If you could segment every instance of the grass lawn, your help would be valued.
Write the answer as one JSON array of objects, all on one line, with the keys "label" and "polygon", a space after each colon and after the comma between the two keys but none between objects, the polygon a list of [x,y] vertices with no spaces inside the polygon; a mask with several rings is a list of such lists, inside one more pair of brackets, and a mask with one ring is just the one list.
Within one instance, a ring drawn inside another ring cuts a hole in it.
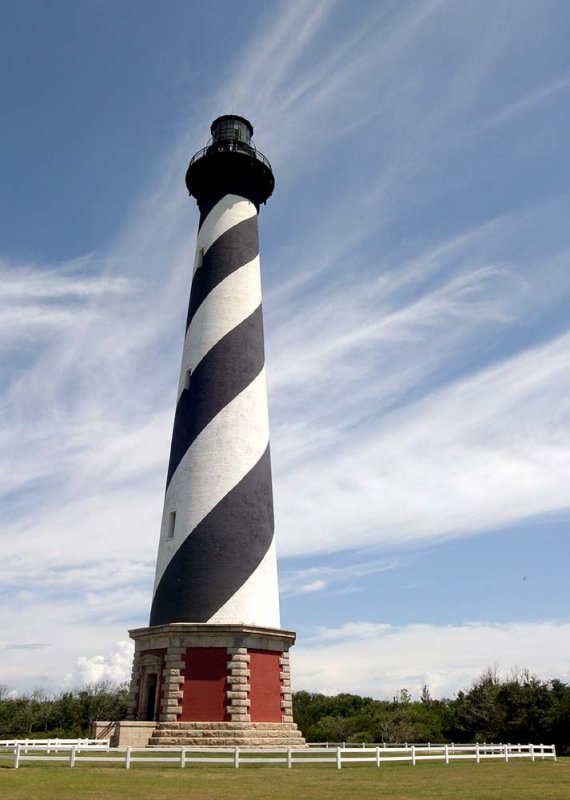
[{"label": "grass lawn", "polygon": [[355,766],[338,771],[332,766],[298,766],[288,770],[284,767],[249,766],[236,770],[230,767],[193,766],[184,770],[174,767],[160,767],[137,764],[128,771],[118,766],[95,766],[79,765],[74,770],[64,765],[24,765],[18,770],[0,766],[0,800],[74,800],[79,797],[94,800],[216,800],[311,800],[333,798],[337,800],[420,800],[429,798],[435,800],[568,800],[570,796],[570,757],[554,762],[468,763],[403,765],[393,764],[381,767]]}]

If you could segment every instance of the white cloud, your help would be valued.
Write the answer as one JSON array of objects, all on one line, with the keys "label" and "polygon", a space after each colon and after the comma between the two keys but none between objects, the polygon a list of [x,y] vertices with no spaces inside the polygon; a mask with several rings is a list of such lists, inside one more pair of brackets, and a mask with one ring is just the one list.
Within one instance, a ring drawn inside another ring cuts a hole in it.
[{"label": "white cloud", "polygon": [[[117,679],[125,679],[127,657],[111,656],[114,649],[112,643],[125,639],[126,627],[132,627],[130,613],[141,603],[148,604],[148,595],[141,599],[131,585],[124,586],[123,618],[117,619],[112,609],[100,614],[101,598],[107,591],[103,584],[98,592],[91,587],[88,592],[56,595],[41,591],[41,586],[36,594],[24,586],[19,593],[10,596],[10,614],[3,614],[2,624],[0,682],[20,692],[39,687],[45,690],[58,692],[64,687],[66,676],[76,673],[78,660],[82,655],[88,660],[103,653],[105,663],[123,664],[123,672],[117,669]],[[110,605],[119,592],[111,590],[106,602]],[[128,593],[132,595],[130,608],[127,600]],[[4,598],[4,608],[9,606]]]},{"label": "white cloud", "polygon": [[534,108],[535,106],[561,92],[567,91],[570,87],[570,76],[562,76],[510,103],[503,109],[491,118],[488,123],[489,126],[498,125],[502,124],[510,120],[517,115],[528,111]]},{"label": "white cloud", "polygon": [[[59,681],[79,654],[108,652],[108,641],[122,636],[125,617],[144,620],[148,609],[183,328],[183,318],[192,261],[192,208],[180,179],[189,155],[203,144],[204,122],[232,108],[253,118],[260,145],[270,155],[282,184],[280,236],[272,252],[265,252],[268,353],[279,547],[284,554],[302,554],[456,536],[567,507],[569,452],[567,432],[568,338],[562,335],[508,358],[492,368],[471,365],[467,377],[449,368],[470,359],[488,330],[500,337],[529,314],[545,309],[568,293],[567,256],[553,232],[567,227],[562,200],[545,212],[535,208],[462,231],[415,233],[405,225],[409,209],[428,205],[455,177],[446,166],[461,131],[470,130],[471,105],[493,78],[493,67],[507,36],[515,42],[521,31],[515,26],[481,37],[479,26],[462,39],[461,54],[444,38],[451,65],[435,82],[433,45],[448,29],[463,30],[462,8],[437,1],[379,7],[368,18],[352,14],[341,36],[326,27],[341,5],[330,2],[285,3],[243,48],[228,84],[202,102],[203,115],[164,159],[160,175],[116,241],[79,261],[61,265],[0,264],[6,292],[0,307],[0,345],[20,348],[1,402],[0,479],[6,517],[0,573],[13,599],[5,633],[21,647],[47,640],[40,667],[23,658],[24,649],[7,650],[3,668],[12,681]],[[369,169],[323,191],[303,230],[287,231],[287,204],[296,201],[297,180],[326,162],[333,173],[348,136],[346,155],[366,159]],[[285,593],[326,591],[356,579],[360,568],[301,570],[286,577]],[[511,115],[566,88],[553,83],[539,95],[511,102]],[[396,245],[384,247],[383,234],[396,221]],[[475,10],[473,24],[485,25],[485,17]]]},{"label": "white cloud", "polygon": [[72,688],[81,687],[88,684],[98,683],[102,681],[110,681],[114,683],[122,683],[130,679],[134,648],[133,641],[118,641],[109,656],[98,655],[78,657],[72,672],[65,676],[65,684]]},{"label": "white cloud", "polygon": [[353,563],[342,566],[319,566],[294,570],[282,570],[280,576],[280,589],[283,596],[315,592],[325,590],[344,591],[348,588],[354,587],[362,577],[383,572],[394,569],[398,566],[398,562],[381,559],[369,559],[365,561]]},{"label": "white cloud", "polygon": [[570,392],[570,333],[557,339],[455,383],[370,424],[360,432],[352,431],[333,457],[328,451],[278,474],[276,485],[277,514],[282,532],[281,547],[286,556],[346,549],[349,530],[351,547],[390,545],[440,539],[505,525],[537,515],[569,508],[570,442],[567,398]]},{"label": "white cloud", "polygon": [[85,326],[110,316],[103,305],[94,306],[93,300],[104,298],[106,305],[114,298],[130,294],[134,286],[123,276],[96,276],[86,277],[82,273],[89,262],[89,257],[70,264],[64,269],[49,270],[26,265],[10,266],[0,261],[0,282],[2,289],[0,300],[0,347],[6,349],[23,340],[28,342],[39,339],[43,341],[56,335],[68,335],[80,325]]},{"label": "white cloud", "polygon": [[297,589],[298,593],[310,593],[317,592],[325,588],[327,585],[325,581],[321,579],[300,585]]},{"label": "white cloud", "polygon": [[402,688],[408,688],[417,699],[423,686],[427,685],[433,697],[451,697],[461,689],[465,689],[488,667],[498,666],[503,675],[515,668],[528,669],[546,681],[555,677],[568,681],[570,677],[570,622],[545,622],[495,623],[481,622],[444,626],[414,624],[398,627],[385,624],[363,623],[349,623],[338,628],[323,629],[312,638],[301,638],[292,651],[292,677],[295,690],[305,690],[330,694],[345,692],[391,699]]}]

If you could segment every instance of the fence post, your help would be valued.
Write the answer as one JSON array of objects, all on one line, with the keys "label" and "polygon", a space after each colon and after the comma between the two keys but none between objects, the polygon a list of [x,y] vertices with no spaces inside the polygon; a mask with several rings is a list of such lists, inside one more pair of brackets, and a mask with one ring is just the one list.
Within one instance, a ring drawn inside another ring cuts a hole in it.
[{"label": "fence post", "polygon": [[239,747],[235,747],[234,752],[234,766],[235,768],[239,768]]},{"label": "fence post", "polygon": [[376,766],[379,767],[380,767],[380,748],[378,747],[376,747]]},{"label": "fence post", "polygon": [[337,746],[336,753],[336,761],[337,769],[341,769],[342,764],[341,759],[341,748]]},{"label": "fence post", "polygon": [[76,750],[76,745],[71,746],[70,757],[70,768],[72,768],[75,766]]},{"label": "fence post", "polygon": [[478,741],[476,744],[476,763],[480,764],[480,747]]},{"label": "fence post", "polygon": [[126,749],[125,754],[125,767],[126,769],[130,769],[131,754],[131,748],[129,745]]},{"label": "fence post", "polygon": [[185,769],[186,763],[186,748],[182,745],[181,752],[180,767]]},{"label": "fence post", "polygon": [[553,743],[552,747],[553,759],[555,763],[557,761],[557,757],[555,745]]},{"label": "fence post", "polygon": [[507,764],[509,760],[509,746],[510,745],[506,744],[504,746],[504,759]]},{"label": "fence post", "polygon": [[445,764],[449,764],[449,745],[446,744],[444,749],[445,755]]},{"label": "fence post", "polygon": [[531,760],[533,763],[535,760],[534,746],[532,743],[529,745],[529,749]]},{"label": "fence post", "polygon": [[18,742],[15,746],[14,751],[14,759],[13,766],[15,769],[19,768],[20,754],[20,748],[21,746]]},{"label": "fence post", "polygon": [[412,753],[412,765],[415,766],[416,766],[416,749],[415,745],[412,745],[411,749]]},{"label": "fence post", "polygon": [[287,767],[290,768],[292,767],[292,750],[289,746],[289,748],[287,748]]}]

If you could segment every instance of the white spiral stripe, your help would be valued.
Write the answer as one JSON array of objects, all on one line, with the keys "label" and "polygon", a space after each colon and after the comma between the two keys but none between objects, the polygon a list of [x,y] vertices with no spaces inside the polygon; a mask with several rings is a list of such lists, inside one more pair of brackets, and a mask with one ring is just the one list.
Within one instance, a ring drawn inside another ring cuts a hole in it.
[{"label": "white spiral stripe", "polygon": [[185,338],[177,398],[177,403],[184,387],[186,373],[189,368],[193,372],[204,356],[226,335],[253,313],[261,303],[261,289],[259,256],[252,261],[230,274],[210,292],[201,304],[193,317]]},{"label": "white spiral stripe", "polygon": [[209,623],[232,624],[261,624],[267,627],[280,628],[280,614],[275,540],[274,537],[270,546],[263,559],[249,578],[219,610],[210,618]]},{"label": "white spiral stripe", "polygon": [[210,211],[198,232],[193,274],[202,263],[203,256],[217,239],[228,230],[241,222],[257,215],[257,209],[253,203],[238,195],[228,194],[223,197]]},{"label": "white spiral stripe", "polygon": [[[257,377],[223,409],[213,419],[196,438],[185,454],[171,479],[165,497],[154,589],[155,591],[170,560],[198,524],[255,465],[264,453],[269,443],[269,432],[265,368]],[[167,539],[171,511],[176,511],[175,538]],[[206,464],[216,469],[205,469]]]}]

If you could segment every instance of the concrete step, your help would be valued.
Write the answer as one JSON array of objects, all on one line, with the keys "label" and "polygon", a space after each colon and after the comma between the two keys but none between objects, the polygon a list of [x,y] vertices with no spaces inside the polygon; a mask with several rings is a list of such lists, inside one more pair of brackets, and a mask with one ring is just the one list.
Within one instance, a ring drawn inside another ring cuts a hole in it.
[{"label": "concrete step", "polygon": [[155,730],[149,742],[150,746],[199,747],[305,747],[305,741],[295,723],[236,722],[160,722]]},{"label": "concrete step", "polygon": [[244,730],[277,730],[281,731],[290,730],[297,730],[296,723],[268,722],[204,722],[196,721],[194,722],[159,722],[156,729],[165,730],[192,730],[196,729],[207,730],[229,730],[233,731]]},{"label": "concrete step", "polygon": [[203,748],[210,747],[214,748],[223,747],[247,747],[256,748],[260,747],[277,748],[302,748],[306,747],[305,741],[302,737],[296,738],[270,739],[259,737],[236,740],[231,737],[227,737],[214,740],[207,740],[191,737],[174,737],[167,739],[156,739],[152,737],[149,743],[150,746],[163,747],[192,747]]},{"label": "concrete step", "polygon": [[166,738],[190,736],[200,738],[214,739],[230,735],[236,739],[243,738],[249,738],[259,736],[266,738],[297,738],[301,735],[300,732],[292,730],[288,731],[282,731],[262,730],[256,731],[240,730],[236,731],[220,730],[211,730],[195,729],[191,730],[161,729],[156,729],[152,735],[156,738]]}]

